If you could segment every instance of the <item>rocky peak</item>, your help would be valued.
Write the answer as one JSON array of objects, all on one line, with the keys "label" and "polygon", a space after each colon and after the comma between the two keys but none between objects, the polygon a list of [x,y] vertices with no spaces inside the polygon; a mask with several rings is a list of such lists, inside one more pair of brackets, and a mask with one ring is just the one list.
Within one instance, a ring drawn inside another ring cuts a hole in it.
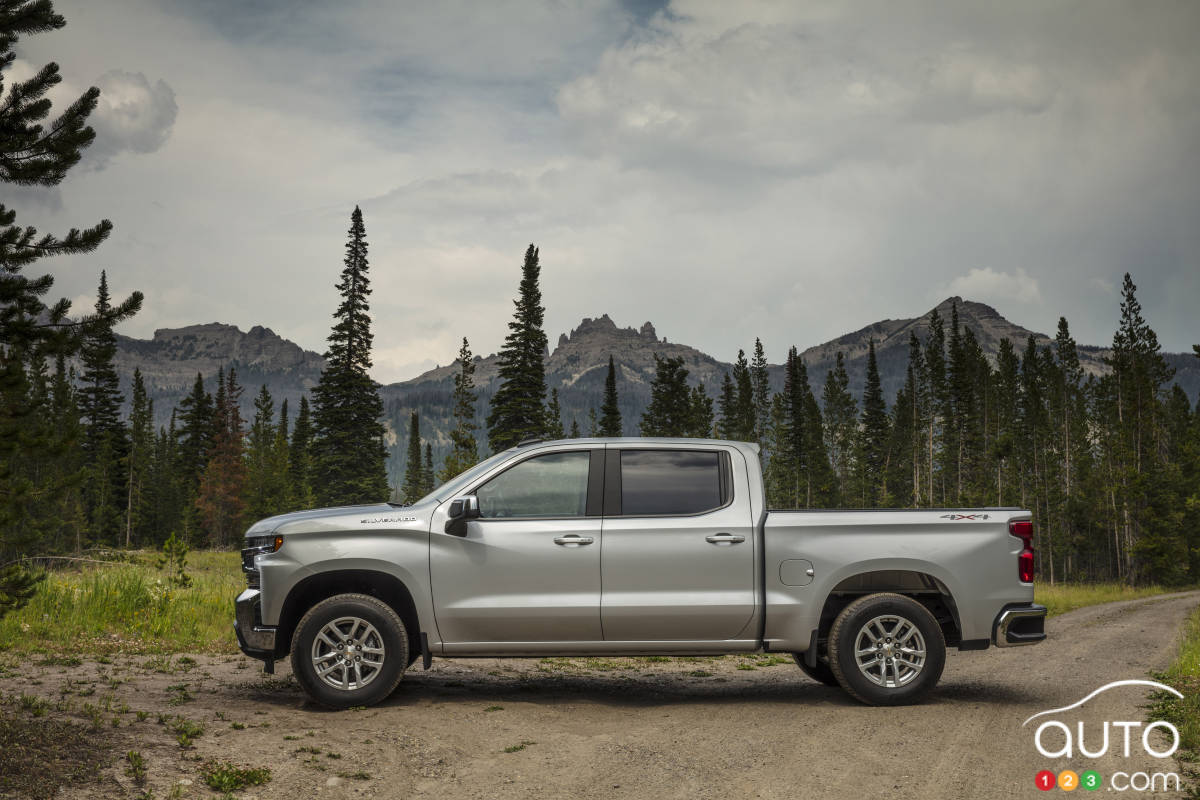
[{"label": "rocky peak", "polygon": [[647,321],[641,327],[639,332],[642,337],[654,342],[658,342],[655,329],[651,322]]}]

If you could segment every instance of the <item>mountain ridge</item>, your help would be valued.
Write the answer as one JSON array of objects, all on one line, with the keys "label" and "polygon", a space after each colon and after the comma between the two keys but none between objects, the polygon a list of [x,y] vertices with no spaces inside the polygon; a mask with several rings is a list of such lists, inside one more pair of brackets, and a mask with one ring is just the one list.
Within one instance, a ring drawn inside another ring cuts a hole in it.
[{"label": "mountain ridge", "polygon": [[[156,424],[166,424],[172,409],[190,390],[199,371],[210,389],[218,368],[235,368],[244,387],[242,414],[249,419],[259,386],[265,383],[278,404],[286,398],[294,418],[299,397],[316,386],[325,359],[259,324],[244,332],[237,326],[216,322],[156,330],[151,340],[118,335],[116,364],[127,398],[134,368],[140,368],[155,406]],[[600,408],[609,355],[617,366],[621,410],[627,434],[637,433],[637,421],[649,400],[655,357],[682,357],[693,382],[700,382],[715,400],[724,374],[733,366],[689,345],[666,340],[649,320],[638,327],[620,326],[606,313],[584,319],[574,328],[559,335],[554,348],[546,353],[547,386],[559,389],[565,431],[575,420],[586,435],[589,409]],[[826,373],[833,367],[838,350],[844,352],[852,395],[861,398],[869,341],[874,339],[884,393],[890,404],[905,377],[910,332],[924,340],[933,310],[941,315],[948,332],[952,308],[957,308],[961,327],[971,328],[988,358],[993,360],[1001,338],[1009,338],[1020,353],[1031,334],[1039,348],[1051,344],[1051,338],[1007,320],[991,305],[950,296],[919,317],[881,320],[801,351],[813,390],[819,400]],[[456,360],[410,379],[381,385],[391,476],[395,482],[402,473],[409,414],[415,410],[421,415],[422,437],[432,443],[436,461],[449,451],[453,378],[459,368]],[[486,440],[484,420],[490,398],[498,385],[498,354],[475,357],[478,402],[476,419],[480,440]],[[1164,354],[1177,371],[1176,379],[1192,398],[1200,388],[1200,362],[1189,354]],[[1081,363],[1088,374],[1103,374],[1108,349],[1092,345],[1079,345]],[[770,363],[768,370],[773,390],[782,388],[783,366]],[[753,348],[752,337],[743,348]]]}]

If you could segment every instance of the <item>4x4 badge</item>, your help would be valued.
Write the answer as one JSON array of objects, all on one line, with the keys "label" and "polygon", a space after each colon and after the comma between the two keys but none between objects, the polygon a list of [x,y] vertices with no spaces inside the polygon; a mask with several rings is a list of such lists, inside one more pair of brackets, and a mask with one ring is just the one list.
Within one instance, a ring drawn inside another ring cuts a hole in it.
[{"label": "4x4 badge", "polygon": [[940,517],[954,521],[965,520],[985,520],[989,519],[989,514],[946,514]]}]

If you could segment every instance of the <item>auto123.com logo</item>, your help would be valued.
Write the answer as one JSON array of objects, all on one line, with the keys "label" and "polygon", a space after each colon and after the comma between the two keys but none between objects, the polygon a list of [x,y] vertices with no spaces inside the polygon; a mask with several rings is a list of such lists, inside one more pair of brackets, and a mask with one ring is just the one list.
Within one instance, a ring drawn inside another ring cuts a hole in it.
[{"label": "auto123.com logo", "polygon": [[[1025,720],[1022,727],[1027,727],[1037,719],[1049,717],[1037,725],[1033,732],[1035,748],[1043,756],[1050,759],[1096,759],[1106,756],[1125,758],[1148,756],[1157,759],[1167,759],[1174,755],[1180,744],[1179,730],[1168,721],[1143,722],[1130,720],[1091,722],[1065,719],[1059,716],[1081,706],[1106,691],[1122,686],[1139,685],[1152,687],[1183,699],[1182,694],[1172,687],[1150,680],[1131,679],[1116,681],[1102,686],[1074,704],[1037,713]],[[1180,778],[1176,772],[1114,771],[1107,777],[1095,769],[1084,768],[1079,771],[1066,769],[1056,772],[1044,769],[1035,774],[1035,785],[1040,791],[1081,789],[1093,792],[1107,785],[1107,790],[1145,792],[1180,791]]]}]

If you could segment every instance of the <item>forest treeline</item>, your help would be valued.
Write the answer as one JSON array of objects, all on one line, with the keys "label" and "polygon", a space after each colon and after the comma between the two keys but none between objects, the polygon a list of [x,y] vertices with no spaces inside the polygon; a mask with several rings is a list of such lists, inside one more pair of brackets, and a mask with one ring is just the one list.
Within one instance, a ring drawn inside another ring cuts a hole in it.
[{"label": "forest treeline", "polygon": [[[750,359],[742,351],[715,398],[690,379],[682,358],[657,358],[649,405],[639,420],[621,420],[619,375],[610,357],[602,404],[585,419],[564,424],[556,389],[547,385],[539,252],[532,243],[525,253],[513,316],[499,358],[499,385],[481,418],[470,346],[463,338],[454,385],[450,454],[437,466],[412,414],[404,482],[393,489],[387,484],[385,433],[378,387],[369,376],[372,346],[368,246],[362,212],[352,212],[324,370],[313,393],[292,410],[259,387],[251,420],[241,418],[242,386],[234,369],[196,378],[191,391],[159,429],[142,374],[134,373],[127,409],[115,368],[115,325],[139,312],[140,292],[114,303],[102,271],[94,311],[72,320],[68,301],[46,302],[53,276],[25,274],[41,258],[94,251],[113,229],[108,221],[58,237],[16,223],[16,212],[0,203],[0,615],[29,597],[37,577],[28,558],[94,547],[156,547],[173,538],[197,546],[231,547],[254,520],[293,509],[398,499],[411,502],[491,453],[530,439],[590,436],[716,437],[758,443],[771,507],[962,507],[1016,505],[1035,512],[1040,573],[1044,579],[1184,583],[1200,580],[1200,413],[1172,378],[1127,274],[1106,374],[1085,374],[1065,319],[1051,347],[1002,340],[997,356],[988,358],[971,330],[934,313],[924,340],[912,335],[905,383],[890,405],[882,393],[872,342],[862,397],[852,397],[842,356],[815,392],[795,347],[788,350],[783,391],[771,392],[763,344],[756,340]],[[56,186],[95,137],[86,123],[100,93],[92,88],[47,125],[46,93],[61,80],[53,63],[14,87],[0,111],[0,183]],[[0,71],[9,66],[17,37],[63,26],[47,2],[24,15],[0,11]]]}]

